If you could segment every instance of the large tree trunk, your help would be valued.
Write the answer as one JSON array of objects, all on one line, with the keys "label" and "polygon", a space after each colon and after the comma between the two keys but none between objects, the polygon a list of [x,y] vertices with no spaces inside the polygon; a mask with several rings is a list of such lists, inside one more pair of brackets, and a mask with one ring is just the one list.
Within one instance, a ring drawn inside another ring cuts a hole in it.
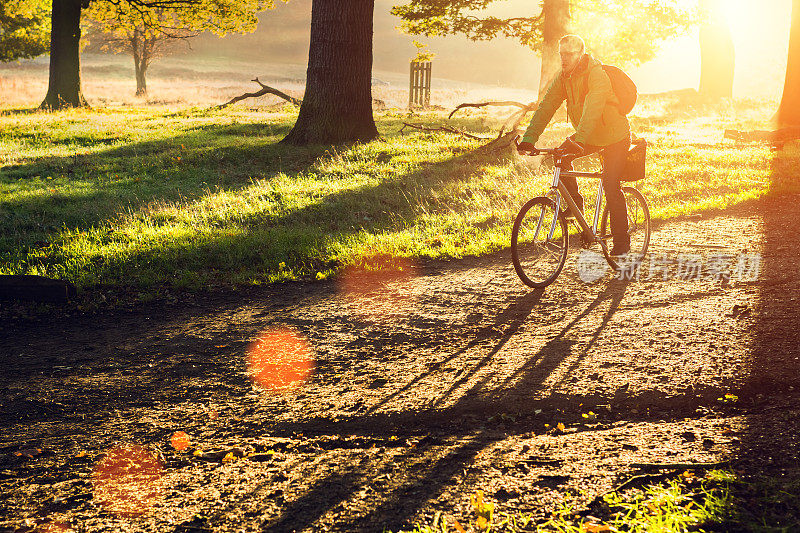
[{"label": "large tree trunk", "polygon": [[296,145],[319,144],[334,144],[372,140],[378,136],[372,113],[372,96],[371,91],[373,20],[374,0],[312,0],[311,40],[305,93],[297,121],[293,128],[282,142]]},{"label": "large tree trunk", "polygon": [[570,20],[569,0],[544,0],[542,8],[543,12],[543,36],[541,73],[539,87],[539,98],[541,99],[553,78],[560,69],[560,59],[558,47],[559,41],[563,36],[567,34]]},{"label": "large tree trunk", "polygon": [[701,0],[700,7],[710,17],[700,28],[701,75],[699,88],[699,92],[703,97],[716,98],[732,97],[735,61],[735,52],[730,29],[722,12],[720,0]]},{"label": "large tree trunk", "polygon": [[778,113],[778,121],[779,127],[794,126],[800,126],[800,0],[793,0],[787,68],[783,93]]},{"label": "large tree trunk", "polygon": [[50,52],[49,79],[49,85],[47,94],[40,107],[47,109],[57,109],[69,107],[80,107],[88,105],[81,90],[80,58],[79,43],[81,35],[80,24],[82,0],[52,0],[52,26]]}]

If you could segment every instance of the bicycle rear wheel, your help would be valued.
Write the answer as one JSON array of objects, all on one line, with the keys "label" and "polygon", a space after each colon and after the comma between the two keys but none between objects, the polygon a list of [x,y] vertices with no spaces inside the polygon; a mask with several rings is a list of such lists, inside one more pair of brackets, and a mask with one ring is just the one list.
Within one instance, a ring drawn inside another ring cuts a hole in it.
[{"label": "bicycle rear wheel", "polygon": [[531,200],[524,205],[517,216],[513,226],[511,247],[513,264],[518,275],[525,285],[535,288],[543,288],[552,283],[560,273],[566,261],[569,238],[567,224],[563,217],[558,216],[555,202],[542,196]]},{"label": "bicycle rear wheel", "polygon": [[[608,254],[606,246],[602,248],[610,265],[616,269],[638,265],[644,260],[649,245],[651,230],[649,208],[643,195],[636,189],[632,187],[622,187],[622,191],[625,198],[628,220],[628,232],[631,242],[631,250],[623,263],[618,265]],[[610,231],[610,210],[606,204],[603,214],[600,230],[601,239],[607,243],[612,237]]]}]

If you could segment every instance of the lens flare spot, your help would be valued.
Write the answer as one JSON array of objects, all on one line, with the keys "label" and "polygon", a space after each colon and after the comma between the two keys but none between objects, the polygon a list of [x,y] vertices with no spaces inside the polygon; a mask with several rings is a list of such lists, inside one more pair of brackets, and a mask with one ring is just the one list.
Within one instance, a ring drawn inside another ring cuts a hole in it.
[{"label": "lens flare spot", "polygon": [[176,431],[171,437],[170,442],[173,448],[178,451],[182,451],[189,447],[190,443],[190,436],[186,433],[182,431]]},{"label": "lens flare spot", "polygon": [[95,501],[109,512],[121,517],[136,517],[147,511],[159,495],[160,489],[159,481],[162,474],[162,464],[155,454],[143,447],[132,444],[111,447],[94,468],[93,477]]},{"label": "lens flare spot", "polygon": [[250,376],[259,386],[268,391],[281,392],[287,392],[300,387],[308,381],[315,367],[315,363],[307,340],[297,333],[289,329],[272,329],[260,335],[251,345],[248,351],[248,366]]},{"label": "lens flare spot", "polygon": [[383,254],[377,254],[360,259],[362,260],[345,268],[341,277],[340,288],[342,292],[356,307],[357,312],[363,316],[373,318],[400,313],[407,314],[410,306],[413,302],[413,296],[405,285],[418,276],[418,268],[410,259]]}]

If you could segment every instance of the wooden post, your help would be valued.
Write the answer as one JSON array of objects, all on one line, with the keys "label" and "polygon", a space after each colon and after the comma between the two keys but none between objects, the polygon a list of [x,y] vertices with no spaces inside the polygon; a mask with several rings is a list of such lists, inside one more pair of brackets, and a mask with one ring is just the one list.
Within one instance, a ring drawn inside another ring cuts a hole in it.
[{"label": "wooden post", "polygon": [[414,96],[415,66],[415,62],[412,61],[410,64],[410,73],[409,96],[409,102],[408,106],[409,110],[413,110]]},{"label": "wooden post", "polygon": [[413,109],[414,106],[427,107],[430,105],[431,82],[432,74],[432,62],[421,62],[411,61],[410,66],[409,101],[409,109]]},{"label": "wooden post", "polygon": [[424,102],[425,107],[429,107],[430,105],[431,88],[432,66],[432,62],[427,62],[426,66],[425,87],[425,98]]}]

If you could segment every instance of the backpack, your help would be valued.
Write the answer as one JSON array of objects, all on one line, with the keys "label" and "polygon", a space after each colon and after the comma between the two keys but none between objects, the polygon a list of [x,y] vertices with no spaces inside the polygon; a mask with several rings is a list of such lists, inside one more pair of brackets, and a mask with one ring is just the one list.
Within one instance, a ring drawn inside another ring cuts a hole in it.
[{"label": "backpack", "polygon": [[[608,76],[612,85],[612,89],[619,101],[618,108],[621,114],[628,115],[635,105],[638,97],[638,93],[636,85],[633,81],[624,71],[617,67],[609,65],[601,64],[602,68]],[[588,76],[585,77],[584,98],[588,95],[589,90],[588,85]]]}]

